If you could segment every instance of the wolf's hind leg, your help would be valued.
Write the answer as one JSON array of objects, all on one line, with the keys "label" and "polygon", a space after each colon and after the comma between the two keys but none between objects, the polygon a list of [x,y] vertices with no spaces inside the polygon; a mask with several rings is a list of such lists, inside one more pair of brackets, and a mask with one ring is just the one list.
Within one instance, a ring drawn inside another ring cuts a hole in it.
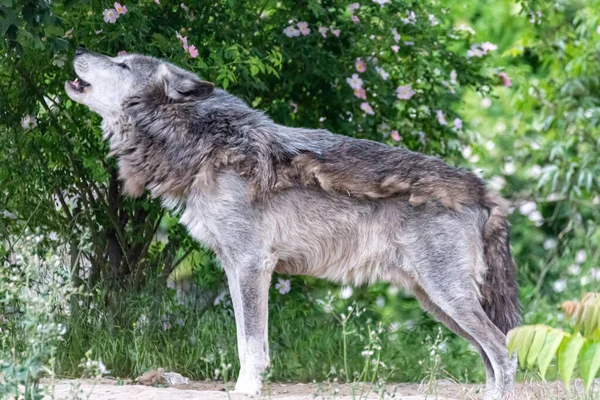
[{"label": "wolf's hind leg", "polygon": [[[492,394],[486,393],[486,398],[499,399],[506,399],[511,393],[514,380],[514,362],[509,357],[508,351],[505,346],[506,337],[492,322],[484,312],[472,283],[458,273],[454,274],[451,272],[460,271],[462,267],[459,263],[451,263],[444,266],[438,265],[424,271],[418,282],[431,301],[453,320],[459,327],[478,343],[488,357],[494,371],[495,389]],[[443,272],[445,272],[442,282],[438,279]]]},{"label": "wolf's hind leg", "polygon": [[470,335],[461,328],[459,324],[450,317],[435,304],[430,299],[420,286],[416,285],[411,289],[419,301],[424,310],[428,312],[446,326],[450,330],[454,333],[468,340],[478,351],[483,361],[486,371],[486,392],[493,393],[495,386],[495,380],[493,367],[487,355],[479,343]]}]

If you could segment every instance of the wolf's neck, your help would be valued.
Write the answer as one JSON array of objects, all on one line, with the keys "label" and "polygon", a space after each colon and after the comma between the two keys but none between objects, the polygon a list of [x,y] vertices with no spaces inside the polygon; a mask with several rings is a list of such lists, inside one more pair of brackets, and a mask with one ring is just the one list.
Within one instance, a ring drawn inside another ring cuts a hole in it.
[{"label": "wolf's neck", "polygon": [[110,149],[109,157],[110,156],[118,155],[124,151],[126,147],[127,138],[130,136],[132,127],[125,116],[113,116],[115,117],[105,118],[102,120],[101,127],[103,131],[103,140],[108,141]]}]

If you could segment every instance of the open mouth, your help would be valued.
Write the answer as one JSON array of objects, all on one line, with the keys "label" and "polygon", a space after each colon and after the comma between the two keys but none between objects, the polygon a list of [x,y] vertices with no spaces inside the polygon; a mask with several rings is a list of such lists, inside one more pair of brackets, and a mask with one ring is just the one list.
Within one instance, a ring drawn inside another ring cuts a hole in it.
[{"label": "open mouth", "polygon": [[72,89],[79,93],[83,93],[87,87],[91,86],[92,85],[85,81],[78,78],[77,78],[73,81],[68,81],[68,83]]}]

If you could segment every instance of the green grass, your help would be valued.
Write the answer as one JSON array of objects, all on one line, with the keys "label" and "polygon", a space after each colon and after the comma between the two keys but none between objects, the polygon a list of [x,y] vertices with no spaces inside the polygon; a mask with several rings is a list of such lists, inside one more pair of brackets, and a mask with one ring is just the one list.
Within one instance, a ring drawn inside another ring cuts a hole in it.
[{"label": "green grass", "polygon": [[[87,351],[92,350],[92,358],[102,360],[113,376],[133,378],[150,369],[160,367],[178,372],[193,379],[213,379],[217,369],[228,374],[225,379],[234,380],[239,368],[236,345],[235,322],[230,308],[223,306],[210,307],[207,311],[187,310],[174,306],[172,301],[156,301],[152,296],[122,298],[119,310],[110,312],[96,308],[82,311],[68,321],[68,333],[58,353],[57,375],[68,377],[79,377],[80,371],[79,364]],[[382,317],[375,308],[367,307],[364,313],[349,320],[344,328],[340,322],[340,312],[331,314],[307,297],[302,300],[278,295],[273,295],[270,307],[269,336],[271,363],[271,381],[321,381],[337,378],[342,382],[347,375],[351,381],[357,374],[372,370],[374,363],[365,363],[365,357],[361,353],[374,342],[372,332]],[[432,344],[438,334],[440,325],[429,319],[417,309],[411,315],[417,314],[413,328],[401,328],[392,333],[388,324],[382,323],[383,331],[375,336],[380,349],[377,375],[389,381],[409,381],[418,382],[424,379],[453,377],[462,382],[476,382],[484,379],[484,373],[478,355],[469,349],[467,342],[443,330],[443,344],[438,348],[439,360],[435,361],[431,356]],[[336,309],[346,311],[351,302],[337,300]],[[171,327],[165,330],[163,324],[163,315],[170,315]],[[146,315],[148,322],[140,325],[140,315]],[[346,334],[346,351],[344,351],[344,330]],[[349,374],[343,371],[346,362]]]}]

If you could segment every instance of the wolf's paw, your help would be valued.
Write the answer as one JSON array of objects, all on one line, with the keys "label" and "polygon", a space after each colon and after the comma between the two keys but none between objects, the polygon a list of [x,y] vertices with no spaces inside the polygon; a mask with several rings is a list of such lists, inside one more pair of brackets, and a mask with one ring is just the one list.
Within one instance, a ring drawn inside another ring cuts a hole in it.
[{"label": "wolf's paw", "polygon": [[254,378],[246,377],[241,374],[237,381],[235,386],[234,393],[246,394],[253,395],[259,395],[261,390],[262,383],[259,377]]}]

